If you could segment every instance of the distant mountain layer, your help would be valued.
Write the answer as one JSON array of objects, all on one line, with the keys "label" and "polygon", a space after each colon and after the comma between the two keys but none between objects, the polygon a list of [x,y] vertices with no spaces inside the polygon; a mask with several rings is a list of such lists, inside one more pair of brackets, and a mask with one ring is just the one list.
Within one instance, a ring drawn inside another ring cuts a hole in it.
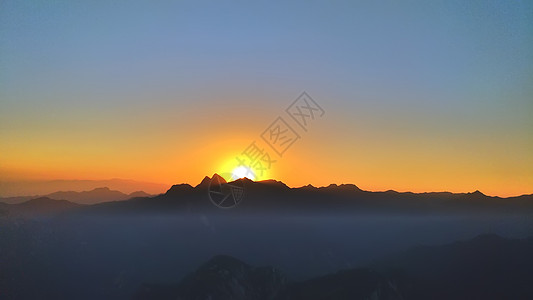
[{"label": "distant mountain layer", "polygon": [[65,200],[57,200],[46,197],[40,197],[38,198],[29,200],[23,203],[11,204],[0,203],[0,217],[33,217],[54,216],[58,214],[70,211],[80,207],[81,205]]},{"label": "distant mountain layer", "polygon": [[106,187],[102,187],[87,191],[78,192],[74,191],[61,191],[48,194],[44,196],[28,196],[14,197],[0,198],[0,202],[11,204],[21,203],[33,199],[43,197],[58,200],[68,200],[68,201],[80,204],[91,204],[114,201],[119,201],[137,197],[149,197],[153,196],[141,191],[134,192],[130,194],[125,194],[115,190],[111,190]]},{"label": "distant mountain layer", "polygon": [[121,179],[110,179],[108,180],[68,180],[30,181],[0,181],[0,197],[4,198],[9,197],[13,197],[25,195],[47,195],[59,191],[78,191],[76,192],[86,191],[101,187],[107,187],[113,190],[117,190],[127,194],[142,190],[150,194],[160,194],[168,189],[168,185],[156,183],[138,181]]},{"label": "distant mountain layer", "polygon": [[137,299],[188,299],[251,300],[276,299],[280,300],[299,299],[313,300],[332,299],[374,299],[378,300],[413,299],[533,299],[533,290],[530,285],[533,280],[533,238],[521,240],[515,239],[506,239],[493,235],[484,235],[468,241],[441,246],[415,248],[379,261],[368,267],[345,270],[300,282],[288,282],[280,269],[270,267],[254,268],[239,260],[225,255],[220,255],[213,258],[197,270],[174,285],[154,284],[144,284],[137,294]]}]

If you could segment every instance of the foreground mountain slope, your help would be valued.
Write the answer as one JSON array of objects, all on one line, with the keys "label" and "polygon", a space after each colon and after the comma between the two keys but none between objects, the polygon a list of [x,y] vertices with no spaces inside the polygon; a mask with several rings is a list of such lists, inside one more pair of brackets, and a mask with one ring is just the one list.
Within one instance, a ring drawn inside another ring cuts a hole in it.
[{"label": "foreground mountain slope", "polygon": [[224,255],[219,255],[214,257],[195,271],[183,279],[179,284],[172,286],[144,285],[137,295],[138,299],[168,298],[187,299],[199,299],[241,300],[256,300],[271,299],[276,296],[285,283],[285,277],[278,269],[270,267],[253,267],[235,258]]},{"label": "foreground mountain slope", "polygon": [[406,299],[533,299],[533,256],[533,237],[528,239],[507,239],[494,235],[482,235],[468,241],[464,241],[442,246],[430,246],[418,247],[377,262],[373,267],[391,276],[396,276],[402,291]]},{"label": "foreground mountain slope", "polygon": [[269,267],[253,268],[237,259],[226,256],[216,256],[193,273],[174,285],[162,285],[146,284],[137,292],[137,299],[276,299],[282,300],[297,299],[315,300],[336,299],[484,299],[533,299],[533,291],[531,284],[533,277],[533,239],[507,239],[492,235],[483,235],[473,239],[442,246],[418,247],[376,262],[369,267],[343,270],[336,273],[298,282],[288,282],[278,269]]}]

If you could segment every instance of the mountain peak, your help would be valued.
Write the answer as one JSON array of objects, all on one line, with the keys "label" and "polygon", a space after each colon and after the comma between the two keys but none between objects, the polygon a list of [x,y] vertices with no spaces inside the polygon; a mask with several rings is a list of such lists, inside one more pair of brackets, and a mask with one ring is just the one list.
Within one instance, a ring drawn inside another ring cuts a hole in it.
[{"label": "mountain peak", "polygon": [[279,181],[273,179],[269,179],[267,180],[263,180],[258,182],[272,187],[280,187],[284,189],[290,189],[286,184],[281,181]]},{"label": "mountain peak", "polygon": [[[273,267],[253,267],[238,259],[225,255],[219,255],[214,257],[195,271],[186,277],[179,283],[179,287],[173,295],[169,294],[170,298],[181,299],[274,299],[283,286],[286,281],[285,276],[281,271]],[[154,298],[154,296],[147,294],[145,298]]]},{"label": "mountain peak", "polygon": [[134,198],[132,197],[149,197],[153,196],[143,191],[136,191],[131,193],[127,196]]},{"label": "mountain peak", "polygon": [[203,188],[208,187],[209,183],[211,180],[211,178],[207,176],[205,176],[199,184],[194,187],[197,188]]},{"label": "mountain peak", "polygon": [[227,183],[227,181],[221,176],[216,173],[214,173],[211,179],[212,182],[222,184]]},{"label": "mountain peak", "polygon": [[244,178],[240,178],[233,181],[231,182],[242,182],[244,184],[249,183],[253,183],[254,181],[246,177],[242,177]]},{"label": "mountain peak", "polygon": [[187,184],[178,184],[174,185],[164,194],[168,195],[175,194],[179,194],[182,192],[189,192],[194,189],[193,188],[191,185]]},{"label": "mountain peak", "polygon": [[104,192],[105,190],[105,192],[110,191],[110,188],[108,187],[96,187],[98,188],[94,188],[94,189],[90,191],[96,192],[100,191]]},{"label": "mountain peak", "polygon": [[14,204],[20,207],[26,206],[26,207],[30,206],[31,207],[42,207],[46,208],[66,206],[78,206],[78,204],[65,200],[58,200],[43,196],[38,198],[32,199],[18,204]]},{"label": "mountain peak", "polygon": [[478,190],[476,190],[476,191],[468,193],[471,196],[477,197],[478,198],[482,198],[487,196]]},{"label": "mountain peak", "polygon": [[62,202],[66,200],[60,200],[52,199],[48,197],[44,196],[40,196],[42,197],[35,198],[21,203],[19,204],[26,205],[40,204],[47,203],[53,203]]},{"label": "mountain peak", "polygon": [[303,186],[297,189],[305,190],[309,190],[311,191],[317,189],[316,187],[310,184],[306,184],[308,185]]}]

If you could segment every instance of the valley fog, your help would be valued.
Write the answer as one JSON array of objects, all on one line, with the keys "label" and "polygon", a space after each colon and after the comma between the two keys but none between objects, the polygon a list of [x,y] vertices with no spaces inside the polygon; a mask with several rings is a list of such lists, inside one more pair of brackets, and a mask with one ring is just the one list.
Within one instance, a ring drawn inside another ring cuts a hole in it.
[{"label": "valley fog", "polygon": [[178,281],[215,255],[227,254],[255,266],[276,266],[284,272],[289,280],[301,280],[345,269],[365,266],[380,258],[419,245],[438,245],[472,238],[480,234],[492,233],[511,238],[523,238],[533,235],[533,220],[527,216],[451,216],[345,215],[280,215],[190,214],[145,214],[141,215],[94,215],[79,217],[66,215],[46,220],[3,219],[0,229],[0,289],[20,298],[130,298],[145,283],[170,283]]}]

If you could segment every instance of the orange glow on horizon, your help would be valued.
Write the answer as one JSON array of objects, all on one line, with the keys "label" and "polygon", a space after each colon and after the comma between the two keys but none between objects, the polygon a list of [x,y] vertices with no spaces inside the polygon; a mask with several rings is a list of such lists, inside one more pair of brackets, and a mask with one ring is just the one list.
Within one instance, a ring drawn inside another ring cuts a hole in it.
[{"label": "orange glow on horizon", "polygon": [[[313,128],[279,158],[264,144],[259,136],[277,114],[257,113],[258,117],[241,109],[229,110],[221,116],[216,108],[203,114],[199,110],[178,118],[172,115],[157,115],[158,122],[118,123],[92,123],[87,129],[83,123],[67,127],[53,123],[40,129],[39,124],[28,123],[26,128],[3,132],[0,151],[0,180],[104,179],[121,178],[170,185],[180,183],[198,184],[204,177],[214,173],[229,174],[237,167],[236,157],[254,140],[277,161],[257,180],[272,179],[282,181],[292,187],[308,185],[326,186],[332,183],[352,183],[365,190],[376,191],[390,190],[418,192],[448,191],[453,192],[470,192],[478,190],[488,195],[506,197],[533,193],[533,174],[528,166],[533,166],[533,158],[528,151],[531,147],[527,140],[517,139],[523,147],[517,147],[511,157],[503,148],[494,147],[492,137],[472,141],[471,136],[458,132],[451,138],[441,140],[434,138],[422,128],[408,132],[396,132],[390,123],[378,123],[374,120],[357,119],[358,124],[350,125],[361,130],[352,132],[346,129],[349,124],[335,118],[327,119]],[[345,112],[337,112],[340,120],[348,119]]]}]

